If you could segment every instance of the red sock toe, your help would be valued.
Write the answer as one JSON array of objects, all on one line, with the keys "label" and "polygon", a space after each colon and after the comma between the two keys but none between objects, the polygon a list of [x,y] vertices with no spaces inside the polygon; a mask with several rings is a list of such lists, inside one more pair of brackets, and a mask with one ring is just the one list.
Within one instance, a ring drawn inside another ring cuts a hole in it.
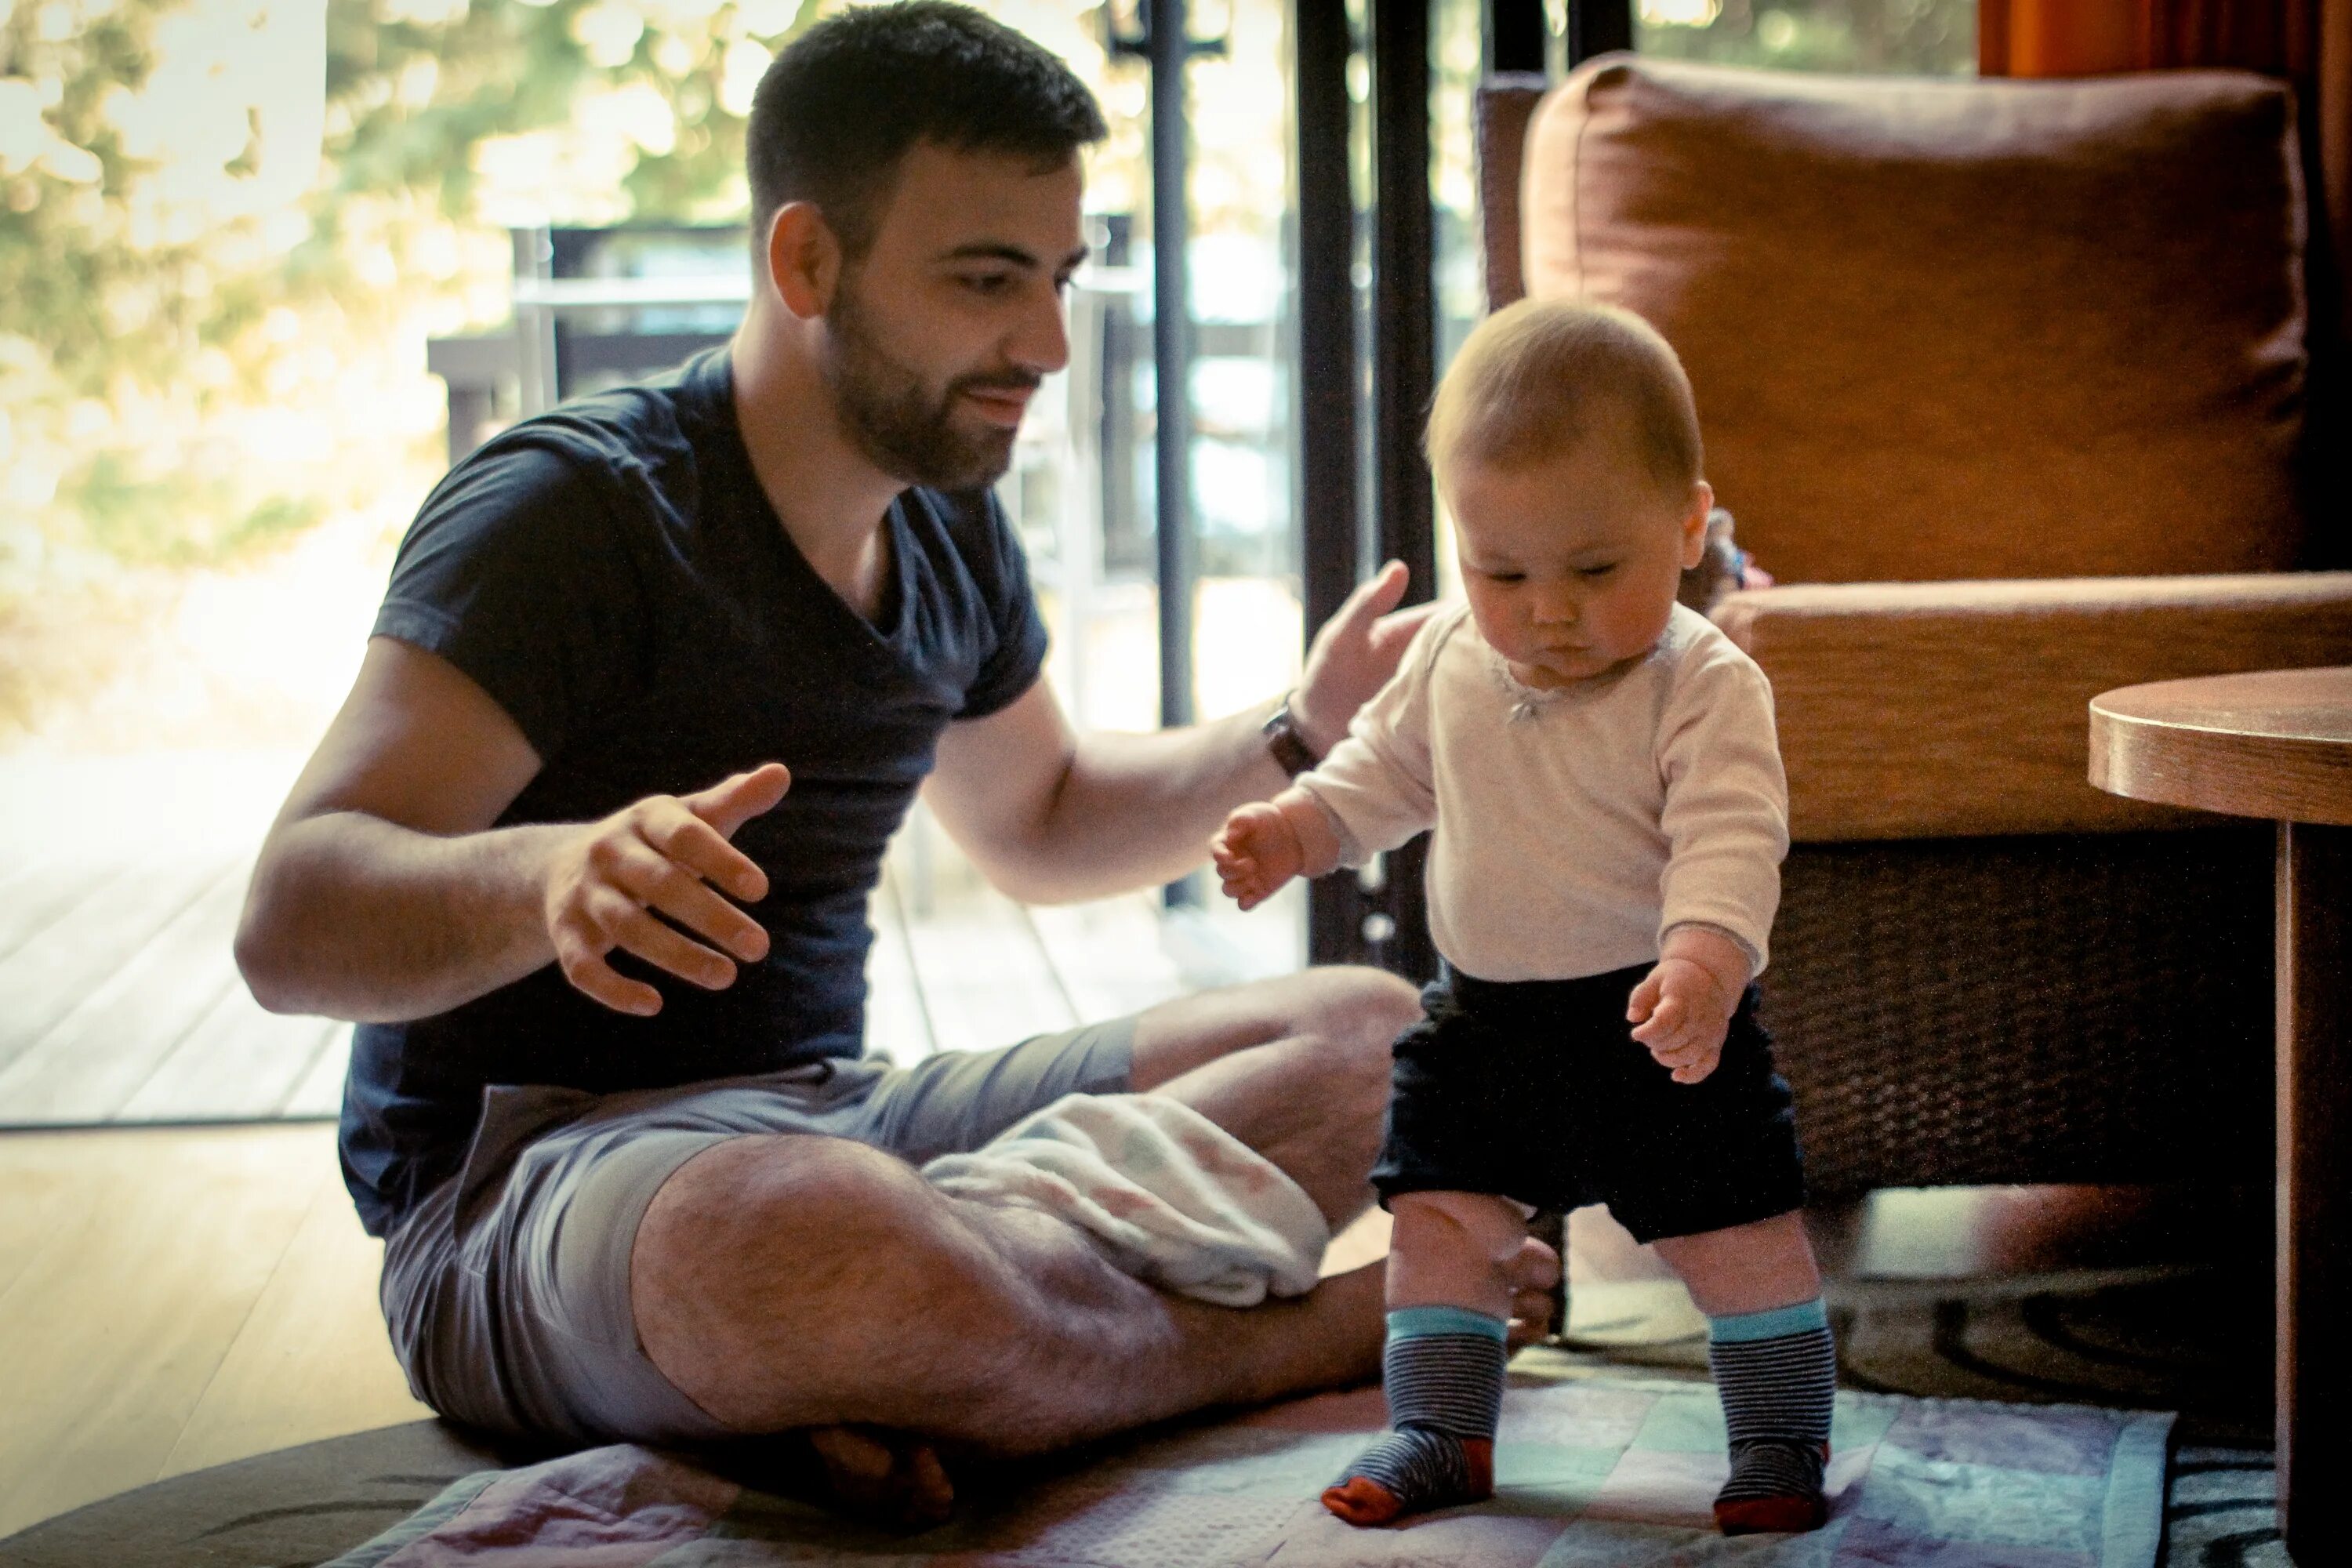
[{"label": "red sock toe", "polygon": [[1826,1500],[1816,1495],[1755,1498],[1717,1502],[1713,1509],[1719,1530],[1727,1536],[1772,1532],[1790,1533],[1805,1532],[1820,1528],[1827,1520]]},{"label": "red sock toe", "polygon": [[1494,1445],[1491,1440],[1465,1439],[1462,1445],[1470,1473],[1470,1489],[1467,1500],[1484,1500],[1493,1496],[1493,1465]]},{"label": "red sock toe", "polygon": [[1320,1498],[1328,1510],[1348,1523],[1360,1527],[1380,1526],[1393,1522],[1403,1511],[1403,1501],[1387,1489],[1366,1477],[1350,1477],[1342,1483],[1325,1489]]}]

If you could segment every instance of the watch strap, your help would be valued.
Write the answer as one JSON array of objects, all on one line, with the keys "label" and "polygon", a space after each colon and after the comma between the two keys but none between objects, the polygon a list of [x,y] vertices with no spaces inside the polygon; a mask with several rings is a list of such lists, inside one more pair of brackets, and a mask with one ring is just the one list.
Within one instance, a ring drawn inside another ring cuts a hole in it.
[{"label": "watch strap", "polygon": [[1318,760],[1297,729],[1287,700],[1265,721],[1261,730],[1269,752],[1286,775],[1294,778],[1314,767]]}]

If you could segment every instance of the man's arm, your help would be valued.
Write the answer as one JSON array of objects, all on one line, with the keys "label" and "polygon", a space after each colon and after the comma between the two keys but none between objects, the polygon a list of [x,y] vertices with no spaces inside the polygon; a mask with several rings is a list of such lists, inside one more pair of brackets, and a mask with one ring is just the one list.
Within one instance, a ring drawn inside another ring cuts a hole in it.
[{"label": "man's arm", "polygon": [[1234,806],[1271,795],[1286,781],[1258,733],[1275,701],[1209,723],[1150,733],[1075,733],[1047,683],[1041,679],[1008,708],[984,719],[953,725],[941,738],[925,795],[944,826],[996,886],[1013,897],[1034,904],[1072,901],[1176,879],[1203,861],[1207,843]]},{"label": "man's arm", "polygon": [[[1239,714],[1184,729],[1144,734],[1076,733],[1044,680],[992,716],[952,724],[941,739],[925,796],[950,832],[1000,889],[1028,902],[1069,901],[1175,879],[1203,862],[1208,841],[1236,805],[1269,797],[1286,782],[1258,731],[1276,705],[1272,699]],[[1391,614],[1406,585],[1403,566],[1392,563],[1355,592],[1315,638],[1292,706],[1295,720],[1313,751],[1323,755],[1344,733],[1358,707],[1391,675],[1406,644],[1434,608],[1426,605]]]},{"label": "man's arm", "polygon": [[650,905],[747,962],[765,953],[765,931],[711,890],[714,885],[744,900],[765,895],[765,877],[725,840],[742,821],[773,805],[785,789],[784,770],[773,764],[686,799],[656,796],[595,824],[489,827],[540,769],[541,761],[509,715],[449,662],[388,637],[373,638],[352,691],[298,781],[263,846],[236,937],[237,963],[257,999],[274,1011],[319,1013],[358,1021],[395,1021],[441,1013],[559,960],[573,984],[611,1007],[641,1015],[659,1008],[659,993],[613,970],[604,957],[617,946],[709,989],[732,982],[733,962],[652,919]]}]

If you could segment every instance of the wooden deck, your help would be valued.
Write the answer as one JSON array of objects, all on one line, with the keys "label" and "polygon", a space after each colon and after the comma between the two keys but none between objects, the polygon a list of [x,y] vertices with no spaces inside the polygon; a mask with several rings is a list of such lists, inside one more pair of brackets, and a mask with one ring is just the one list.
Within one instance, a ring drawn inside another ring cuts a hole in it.
[{"label": "wooden deck", "polygon": [[[126,789],[107,773],[84,800],[62,799],[79,774],[69,774],[28,807],[9,801],[12,830],[0,851],[0,1131],[121,1124],[200,1124],[333,1118],[339,1105],[351,1028],[326,1019],[270,1016],[254,1002],[233,966],[231,939],[266,813],[247,806],[185,836],[111,835],[73,819],[104,816],[108,789]],[[871,909],[877,937],[869,970],[869,1047],[903,1065],[941,1049],[982,1048],[1142,1007],[1192,987],[1296,966],[1296,942],[1279,921],[1252,915],[1240,939],[1223,938],[1229,963],[1182,969],[1170,957],[1156,899],[1141,895],[1055,910],[1028,910],[987,889],[919,818],[908,829],[934,841],[895,847]],[[45,837],[37,825],[53,817],[64,825]]]},{"label": "wooden deck", "polygon": [[[0,881],[0,1130],[137,1123],[188,1123],[331,1118],[337,1112],[351,1032],[348,1024],[264,1013],[237,977],[229,948],[252,858],[212,854],[94,869],[64,858],[19,867]],[[981,1048],[1151,1005],[1186,988],[1175,963],[1163,953],[1153,904],[1140,897],[1064,909],[1029,910],[984,888],[965,888],[916,919],[894,873],[873,900],[877,939],[868,970],[870,1047],[903,1065],[941,1049]]]}]

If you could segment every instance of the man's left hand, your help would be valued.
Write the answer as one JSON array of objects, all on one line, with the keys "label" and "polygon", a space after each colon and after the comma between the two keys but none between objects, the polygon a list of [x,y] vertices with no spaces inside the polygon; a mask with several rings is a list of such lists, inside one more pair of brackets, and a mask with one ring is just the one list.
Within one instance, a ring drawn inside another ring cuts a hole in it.
[{"label": "man's left hand", "polygon": [[1438,607],[1433,602],[1397,610],[1406,588],[1409,572],[1402,562],[1391,560],[1353,593],[1315,635],[1307,653],[1301,682],[1290,702],[1293,723],[1319,759],[1344,736],[1358,709],[1390,679],[1412,637]]}]

